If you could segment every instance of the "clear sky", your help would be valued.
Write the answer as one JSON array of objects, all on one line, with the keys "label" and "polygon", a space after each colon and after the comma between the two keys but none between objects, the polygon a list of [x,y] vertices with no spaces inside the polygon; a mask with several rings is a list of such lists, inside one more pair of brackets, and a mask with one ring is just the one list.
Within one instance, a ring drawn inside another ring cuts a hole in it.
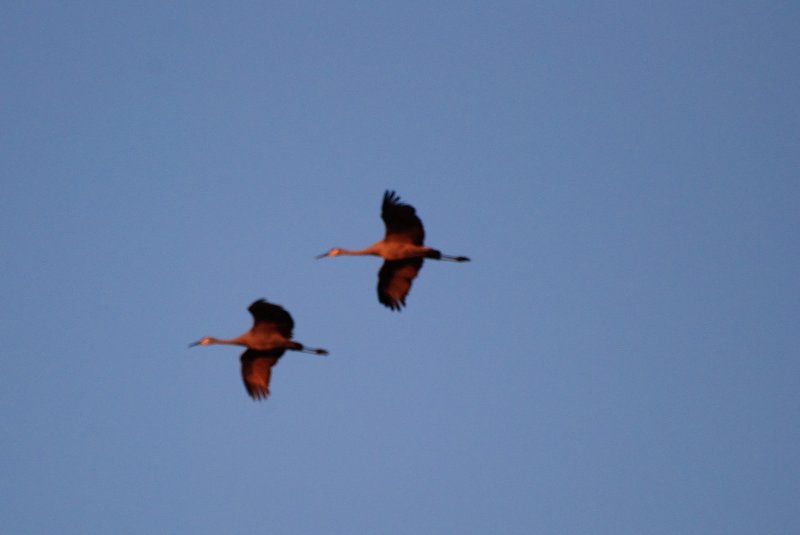
[{"label": "clear sky", "polygon": [[[169,2],[0,2],[0,337],[0,516],[4,533],[549,534],[787,534],[800,532],[800,242],[800,3],[784,1],[676,2]],[[313,259],[331,247],[361,248],[383,236],[379,201],[387,188],[415,206],[427,229],[427,243],[473,263],[426,262],[401,314],[378,305],[375,289],[379,260],[372,258]],[[251,326],[246,306],[261,296],[284,305],[295,316],[297,340],[332,351],[328,358],[288,353],[274,370],[271,399],[258,404],[247,397],[239,374],[238,347],[186,347],[203,335],[234,337]]]}]

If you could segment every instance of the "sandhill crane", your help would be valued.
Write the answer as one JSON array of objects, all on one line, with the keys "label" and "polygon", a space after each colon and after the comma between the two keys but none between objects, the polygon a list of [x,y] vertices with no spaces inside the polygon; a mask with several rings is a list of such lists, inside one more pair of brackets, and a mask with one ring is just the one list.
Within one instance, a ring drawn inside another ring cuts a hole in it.
[{"label": "sandhill crane", "polygon": [[424,258],[461,262],[470,261],[467,257],[446,255],[435,249],[423,245],[425,233],[422,223],[413,207],[401,202],[395,191],[386,191],[383,198],[381,216],[385,224],[386,230],[385,238],[361,250],[348,250],[340,248],[333,248],[316,258],[323,258],[328,256],[351,255],[370,255],[382,257],[385,261],[379,272],[377,290],[379,302],[392,310],[400,310],[405,304],[405,299],[410,290],[411,283],[421,269]]},{"label": "sandhill crane", "polygon": [[269,386],[272,366],[274,366],[287,349],[318,355],[328,355],[325,349],[308,348],[291,339],[294,323],[290,314],[281,306],[259,299],[251,304],[248,309],[254,319],[254,325],[249,331],[233,339],[221,339],[210,337],[205,337],[191,344],[190,347],[201,345],[223,344],[243,346],[247,348],[241,355],[241,368],[245,387],[249,395],[255,400],[266,399],[270,393]]}]

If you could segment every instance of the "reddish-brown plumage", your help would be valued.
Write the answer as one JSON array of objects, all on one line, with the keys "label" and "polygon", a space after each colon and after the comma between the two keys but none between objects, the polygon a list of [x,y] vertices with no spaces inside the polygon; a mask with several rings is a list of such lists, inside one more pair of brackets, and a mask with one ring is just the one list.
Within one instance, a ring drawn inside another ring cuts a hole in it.
[{"label": "reddish-brown plumage", "polygon": [[272,368],[287,350],[299,351],[319,355],[328,355],[327,350],[314,348],[305,348],[302,344],[291,339],[293,334],[294,322],[290,314],[280,306],[261,299],[251,304],[248,309],[254,320],[253,327],[247,332],[233,339],[221,339],[210,337],[205,337],[189,346],[202,345],[223,344],[244,346],[248,349],[241,355],[241,371],[246,390],[251,397],[256,400],[266,399],[270,393],[269,388]]},{"label": "reddish-brown plumage", "polygon": [[410,291],[413,280],[418,274],[425,258],[460,262],[469,261],[467,257],[445,255],[435,249],[424,246],[425,230],[413,206],[401,202],[399,196],[393,191],[386,191],[383,198],[381,216],[385,224],[386,232],[383,240],[377,242],[362,250],[350,250],[335,248],[317,257],[348,255],[370,255],[382,257],[385,261],[379,272],[377,290],[379,303],[393,310],[400,310],[405,304],[405,299]]}]

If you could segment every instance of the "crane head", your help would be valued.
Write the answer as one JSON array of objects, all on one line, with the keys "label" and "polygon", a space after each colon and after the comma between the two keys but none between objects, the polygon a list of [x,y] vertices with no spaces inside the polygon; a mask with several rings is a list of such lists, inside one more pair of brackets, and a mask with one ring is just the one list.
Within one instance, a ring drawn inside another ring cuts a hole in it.
[{"label": "crane head", "polygon": [[341,254],[342,254],[342,250],[339,248],[332,248],[327,252],[317,256],[316,258],[319,259],[330,256],[337,256]]},{"label": "crane head", "polygon": [[192,347],[200,345],[208,345],[213,342],[211,337],[203,337],[203,338],[197,341],[190,344],[189,347]]}]

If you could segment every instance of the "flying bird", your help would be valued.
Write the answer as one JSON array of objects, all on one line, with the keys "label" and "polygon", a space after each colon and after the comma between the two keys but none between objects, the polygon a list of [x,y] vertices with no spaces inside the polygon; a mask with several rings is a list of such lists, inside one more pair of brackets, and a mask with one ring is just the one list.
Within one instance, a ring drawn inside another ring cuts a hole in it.
[{"label": "flying bird", "polygon": [[191,344],[190,347],[201,345],[223,344],[243,346],[247,348],[241,355],[241,369],[245,387],[249,395],[255,400],[266,399],[270,393],[269,387],[272,368],[287,350],[298,351],[318,355],[327,355],[328,351],[316,348],[307,348],[302,344],[291,339],[294,323],[290,314],[281,306],[259,299],[251,304],[248,309],[254,320],[253,328],[234,339],[220,339],[212,337],[205,337]]},{"label": "flying bird", "polygon": [[401,202],[395,191],[386,191],[383,198],[381,217],[385,223],[386,231],[385,238],[361,250],[350,250],[339,248],[333,248],[316,258],[332,257],[343,255],[370,255],[382,257],[384,262],[379,272],[377,290],[379,303],[393,310],[400,310],[405,304],[405,300],[410,290],[412,282],[419,272],[425,258],[461,262],[470,261],[467,257],[446,255],[435,249],[423,245],[425,234],[422,223],[413,207]]}]

